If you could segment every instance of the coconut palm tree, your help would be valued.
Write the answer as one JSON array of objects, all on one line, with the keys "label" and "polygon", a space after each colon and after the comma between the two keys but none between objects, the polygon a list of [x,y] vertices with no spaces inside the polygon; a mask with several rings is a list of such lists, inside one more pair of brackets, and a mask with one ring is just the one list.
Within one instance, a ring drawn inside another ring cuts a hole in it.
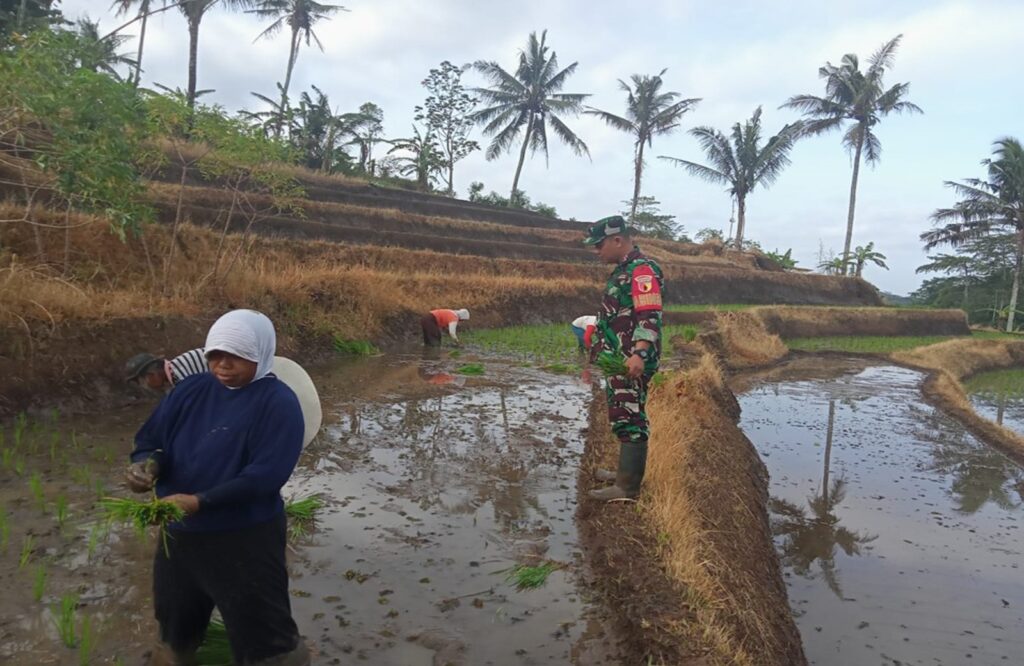
[{"label": "coconut palm tree", "polygon": [[254,0],[184,0],[177,5],[185,17],[188,25],[189,39],[188,80],[187,91],[187,103],[190,109],[194,107],[196,97],[197,75],[197,58],[200,24],[207,11],[219,4],[231,9],[246,9],[254,5]]},{"label": "coconut palm tree", "polygon": [[116,16],[127,15],[137,4],[136,16],[141,23],[139,37],[137,55],[135,59],[135,71],[133,76],[128,80],[132,85],[138,87],[141,77],[141,66],[147,26],[148,18],[151,13],[151,7],[155,4],[155,0],[115,0],[112,6],[116,11]]},{"label": "coconut palm tree", "polygon": [[863,268],[868,261],[886,270],[889,270],[885,263],[886,255],[874,250],[874,243],[870,242],[865,246],[860,246],[856,247],[852,255],[852,260],[855,267],[855,277],[862,277]]},{"label": "coconut palm tree", "polygon": [[869,58],[867,71],[861,72],[856,54],[845,54],[838,67],[828,62],[819,69],[819,77],[826,80],[826,93],[824,97],[806,94],[791,97],[781,108],[790,108],[802,111],[809,120],[805,129],[806,134],[818,134],[840,128],[850,120],[849,126],[843,136],[842,143],[853,155],[853,165],[843,257],[848,262],[850,257],[859,170],[862,156],[870,166],[880,161],[881,145],[873,129],[883,117],[891,113],[924,113],[918,106],[906,100],[910,83],[898,83],[887,89],[882,82],[887,68],[891,68],[902,35],[898,35],[884,45]]},{"label": "coconut palm tree", "polygon": [[[302,40],[309,47],[313,41],[322,52],[323,45],[313,30],[314,24],[336,13],[348,10],[343,6],[318,3],[314,0],[262,0],[255,8],[248,11],[262,18],[275,19],[256,39],[272,37],[286,25],[291,29],[290,46],[286,74],[282,88],[281,107],[286,106],[288,92],[294,67]],[[281,132],[280,123],[277,128],[277,135]]]},{"label": "coconut palm tree", "polygon": [[975,239],[1012,231],[1015,239],[1013,278],[1006,327],[1007,332],[1013,332],[1020,288],[1022,261],[1024,257],[1024,147],[1017,138],[1004,138],[995,142],[994,156],[981,162],[988,169],[988,180],[968,179],[963,182],[946,181],[946,185],[954,190],[961,198],[953,207],[935,210],[931,220],[943,226],[921,234],[927,250],[946,243],[956,248]]},{"label": "coconut palm tree", "polygon": [[781,131],[761,146],[761,107],[757,107],[749,121],[734,124],[730,137],[711,127],[703,126],[689,130],[706,154],[709,164],[705,165],[677,158],[664,156],[658,157],[684,167],[692,174],[710,182],[725,184],[736,203],[738,218],[734,244],[737,250],[742,250],[745,229],[747,196],[758,186],[767,187],[775,182],[785,167],[790,163],[789,154],[801,133],[803,125],[800,121],[784,126]]},{"label": "coconut palm tree", "polygon": [[77,25],[77,32],[81,39],[82,49],[79,55],[79,63],[82,68],[95,72],[104,72],[119,80],[122,78],[116,69],[120,66],[134,67],[135,61],[124,53],[118,53],[118,49],[131,38],[126,35],[114,34],[101,37],[99,31],[99,24],[85,17],[78,20]]},{"label": "coconut palm tree", "polygon": [[548,157],[548,127],[576,154],[589,156],[589,151],[585,143],[567,126],[560,116],[567,114],[578,115],[588,94],[568,93],[559,92],[576,69],[578,63],[574,62],[563,69],[558,69],[557,54],[546,46],[546,29],[538,39],[536,32],[530,34],[526,50],[520,52],[518,66],[514,74],[508,72],[494,61],[477,61],[473,66],[495,87],[473,89],[488,106],[469,115],[473,122],[484,124],[483,133],[494,136],[486,152],[487,160],[493,160],[509,149],[522,133],[523,139],[509,200],[515,200],[522,168],[528,147],[533,151],[541,150]]},{"label": "coconut palm tree", "polygon": [[651,147],[654,136],[671,133],[680,126],[680,118],[699,102],[700,98],[679,99],[680,94],[676,92],[662,92],[663,75],[668,70],[664,69],[655,76],[633,74],[630,85],[619,79],[619,86],[627,95],[625,116],[620,116],[590,107],[584,112],[599,117],[612,127],[635,136],[634,157],[634,188],[629,216],[630,222],[634,219],[640,194],[642,173],[644,165],[644,147]]}]

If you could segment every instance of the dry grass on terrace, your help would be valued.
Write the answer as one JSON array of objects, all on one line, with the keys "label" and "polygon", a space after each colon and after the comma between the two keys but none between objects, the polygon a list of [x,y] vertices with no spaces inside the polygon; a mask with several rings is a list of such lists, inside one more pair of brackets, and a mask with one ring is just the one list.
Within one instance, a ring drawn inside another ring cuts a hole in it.
[{"label": "dry grass on terrace", "polygon": [[643,515],[666,540],[662,558],[668,575],[689,591],[688,603],[696,612],[703,643],[711,649],[714,663],[744,666],[797,665],[805,663],[799,635],[791,616],[773,544],[766,510],[768,476],[753,447],[735,424],[738,408],[713,357],[707,353],[695,367],[671,374],[669,380],[652,392],[648,410],[651,423],[650,461],[640,506]]},{"label": "dry grass on terrace", "polygon": [[772,306],[756,308],[749,310],[764,322],[770,331],[786,338],[796,338],[867,335],[885,336],[932,335],[968,335],[969,330],[965,314],[962,310],[942,310],[879,308]]}]

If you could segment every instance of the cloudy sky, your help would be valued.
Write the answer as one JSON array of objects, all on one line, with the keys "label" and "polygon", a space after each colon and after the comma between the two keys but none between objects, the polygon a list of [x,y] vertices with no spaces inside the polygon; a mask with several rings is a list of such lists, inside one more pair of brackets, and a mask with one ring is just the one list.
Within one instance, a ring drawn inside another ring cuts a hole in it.
[{"label": "cloudy sky", "polygon": [[[726,130],[762,105],[764,128],[771,134],[797,115],[777,109],[791,94],[824,92],[817,67],[852,51],[865,60],[878,46],[899,33],[905,37],[886,83],[911,82],[909,99],[925,109],[924,116],[890,116],[876,129],[883,147],[881,164],[861,172],[853,245],[871,242],[888,257],[889,271],[870,266],[864,275],[884,290],[906,295],[921,283],[914,271],[926,258],[917,236],[929,226],[929,213],[954,201],[942,181],[984,175],[978,163],[990,153],[993,140],[1007,135],[1024,138],[1024,93],[1017,56],[1024,4],[1018,0],[865,0],[840,6],[813,0],[737,0],[727,3],[693,0],[648,0],[631,6],[608,0],[524,0],[498,3],[475,0],[338,0],[351,10],[316,28],[326,50],[302,49],[291,88],[296,93],[317,84],[343,112],[372,100],[384,109],[386,136],[409,136],[414,108],[426,95],[419,81],[445,58],[458,64],[493,59],[511,71],[530,31],[545,30],[561,65],[580,63],[565,92],[590,93],[589,105],[622,114],[625,99],[616,80],[667,69],[665,89],[703,100],[677,133],[656,139],[652,153],[702,161],[697,145],[685,130],[700,124]],[[851,164],[837,133],[806,140],[792,152],[793,164],[770,190],[755,191],[748,199],[747,235],[767,249],[792,249],[801,266],[814,267],[820,250],[842,251]],[[632,141],[586,115],[567,122],[589,146],[592,159],[579,158],[553,142],[548,166],[539,154],[525,164],[520,186],[533,200],[555,205],[561,217],[590,220],[621,211],[632,192]],[[263,26],[256,17],[216,8],[203,20],[199,56],[199,87],[216,89],[207,99],[233,110],[255,107],[250,91],[271,94],[285,75],[287,35],[252,43]],[[697,180],[665,161],[650,159],[642,193],[656,197],[690,234],[706,226],[728,231],[731,199],[723,189]],[[183,17],[174,9],[151,19],[146,42],[143,83],[186,87],[187,33]],[[456,165],[456,186],[461,196],[475,179],[504,194],[511,185],[517,152],[488,163],[479,152]],[[123,22],[110,13],[108,0],[63,0],[62,7],[70,18],[88,14],[109,30]],[[482,85],[476,74],[466,74],[467,85]]]}]

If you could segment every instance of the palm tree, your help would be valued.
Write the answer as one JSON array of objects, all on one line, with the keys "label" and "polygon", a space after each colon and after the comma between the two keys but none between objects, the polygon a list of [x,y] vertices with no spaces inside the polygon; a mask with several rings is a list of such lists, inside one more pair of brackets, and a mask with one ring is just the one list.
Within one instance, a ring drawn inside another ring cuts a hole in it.
[{"label": "palm tree", "polygon": [[697,138],[709,161],[709,165],[698,164],[687,160],[664,156],[658,157],[684,167],[692,174],[711,182],[727,185],[737,207],[738,215],[735,243],[736,250],[742,250],[746,216],[746,197],[759,185],[767,187],[775,182],[785,167],[790,163],[789,154],[801,133],[803,124],[798,122],[784,126],[781,131],[761,146],[761,107],[757,107],[749,121],[733,125],[731,139],[714,128],[703,126],[690,130],[690,134]]},{"label": "palm tree", "polygon": [[[321,4],[313,0],[262,0],[256,8],[248,11],[262,18],[270,18],[275,20],[256,39],[273,36],[286,25],[291,28],[290,48],[285,80],[282,88],[281,107],[286,106],[287,96],[294,67],[298,54],[300,45],[303,39],[308,47],[313,41],[322,52],[323,45],[313,30],[313,25],[318,21],[329,18],[332,14],[348,10],[340,5]],[[280,135],[280,124],[276,133]]]},{"label": "palm tree", "polygon": [[634,157],[634,187],[629,219],[633,220],[636,214],[637,202],[640,195],[642,173],[644,164],[643,155],[645,145],[652,148],[653,136],[670,133],[679,127],[681,117],[699,102],[700,98],[679,99],[680,94],[676,92],[661,92],[663,81],[662,77],[667,70],[663,69],[659,74],[652,76],[633,74],[631,78],[632,86],[619,79],[619,86],[627,95],[626,113],[624,117],[593,108],[588,107],[585,113],[599,117],[612,127],[635,136]]},{"label": "palm tree", "polygon": [[131,37],[124,35],[114,34],[100,37],[99,30],[99,24],[85,17],[78,20],[77,25],[77,31],[82,43],[82,49],[79,55],[81,68],[96,72],[104,72],[117,79],[122,79],[116,68],[120,66],[132,67],[136,63],[130,57],[117,51]]},{"label": "palm tree", "polygon": [[848,262],[850,258],[858,178],[862,154],[869,166],[875,164],[880,160],[881,145],[873,130],[883,117],[893,112],[924,113],[919,107],[905,99],[909,91],[909,83],[899,83],[886,90],[883,80],[886,69],[891,67],[902,35],[898,35],[883,46],[870,57],[868,71],[861,72],[856,54],[844,54],[839,67],[828,62],[819,69],[819,77],[826,80],[826,95],[822,97],[811,95],[792,96],[781,108],[797,109],[810,119],[805,129],[805,134],[818,134],[840,128],[847,121],[853,121],[841,139],[844,146],[854,153],[853,166],[843,258]]},{"label": "palm tree", "polygon": [[952,208],[937,209],[932,216],[932,220],[945,226],[921,234],[927,250],[945,243],[956,247],[980,238],[1011,231],[1015,239],[1013,279],[1006,326],[1008,333],[1013,331],[1020,287],[1022,260],[1024,256],[1024,147],[1016,138],[1004,138],[995,142],[994,156],[981,162],[988,169],[988,180],[968,179],[961,183],[950,181],[945,183],[962,197]]},{"label": "palm tree", "polygon": [[548,157],[547,125],[577,155],[590,155],[587,146],[559,117],[564,114],[578,115],[588,94],[564,93],[559,92],[576,69],[576,62],[559,71],[556,53],[547,49],[545,29],[538,40],[535,31],[529,35],[527,49],[519,53],[519,63],[514,76],[495,62],[477,61],[473,67],[488,79],[494,87],[473,89],[488,106],[469,115],[474,122],[484,124],[484,134],[495,135],[486,152],[487,160],[493,160],[510,148],[523,131],[524,137],[511,190],[510,200],[515,200],[521,172],[528,147],[534,152],[540,150]]},{"label": "palm tree", "polygon": [[962,309],[967,307],[970,283],[972,279],[975,266],[975,262],[971,257],[960,255],[939,254],[939,255],[928,255],[929,262],[918,267],[914,272],[918,274],[934,272],[940,272],[948,274],[959,273],[963,283]]},{"label": "palm tree", "polygon": [[419,129],[414,125],[413,137],[391,140],[392,147],[387,154],[405,150],[409,155],[398,156],[397,161],[400,165],[397,172],[406,177],[414,176],[420,191],[429,191],[443,169],[445,162],[444,157],[432,133],[429,128],[425,134],[421,134]]},{"label": "palm tree", "polygon": [[112,6],[116,8],[116,16],[126,15],[130,12],[133,6],[137,5],[138,9],[136,15],[141,22],[137,55],[135,59],[135,75],[128,80],[133,86],[138,87],[141,77],[141,66],[147,26],[148,17],[151,13],[151,7],[155,0],[115,0]]},{"label": "palm tree", "polygon": [[207,11],[218,4],[234,9],[244,9],[252,6],[254,0],[186,0],[177,5],[187,20],[189,36],[189,52],[188,71],[187,104],[190,109],[194,107],[196,97],[197,75],[197,56],[200,24]]},{"label": "palm tree", "polygon": [[886,270],[889,270],[885,263],[886,255],[874,250],[874,243],[870,242],[865,246],[860,246],[856,247],[852,255],[852,259],[855,266],[855,277],[861,277],[865,263],[870,262]]}]

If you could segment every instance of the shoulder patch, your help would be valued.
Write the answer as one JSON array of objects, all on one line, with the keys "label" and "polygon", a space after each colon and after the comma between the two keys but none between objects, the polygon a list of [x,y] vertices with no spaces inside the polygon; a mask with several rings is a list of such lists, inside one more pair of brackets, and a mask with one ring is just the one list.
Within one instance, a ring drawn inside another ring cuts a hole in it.
[{"label": "shoulder patch", "polygon": [[631,283],[631,289],[635,311],[661,310],[662,302],[660,282],[652,268],[646,264],[640,264],[633,269]]}]

